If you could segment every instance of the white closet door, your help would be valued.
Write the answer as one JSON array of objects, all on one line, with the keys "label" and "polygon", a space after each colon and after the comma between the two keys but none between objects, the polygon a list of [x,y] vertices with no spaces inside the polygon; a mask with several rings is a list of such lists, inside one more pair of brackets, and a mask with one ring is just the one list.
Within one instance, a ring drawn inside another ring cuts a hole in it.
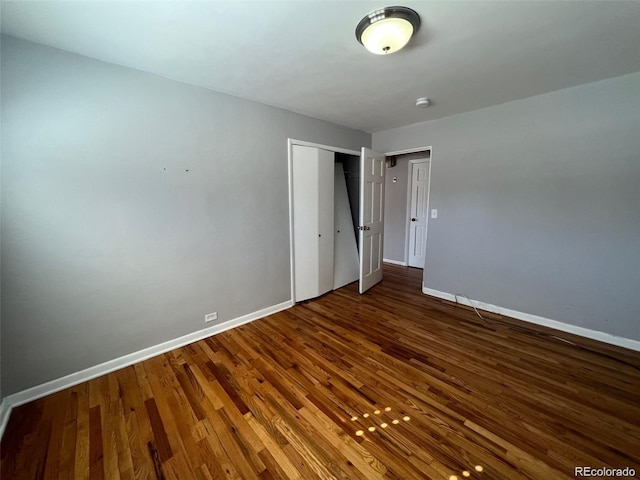
[{"label": "white closet door", "polygon": [[293,210],[295,297],[296,302],[316,297],[331,290],[333,286],[333,236],[334,194],[333,185],[334,153],[316,148],[293,145],[292,150],[292,170]]},{"label": "white closet door", "polygon": [[337,289],[355,281],[359,279],[359,261],[357,245],[354,231],[346,182],[343,165],[340,163],[335,163],[335,173],[334,184],[335,202],[334,207],[335,211],[334,238],[334,268],[333,289]]},{"label": "white closet door", "polygon": [[317,237],[318,245],[318,260],[319,264],[318,289],[320,295],[332,290],[334,282],[334,175],[335,156],[334,152],[318,149],[318,180],[319,186],[318,207],[319,213],[318,222],[318,233]]}]

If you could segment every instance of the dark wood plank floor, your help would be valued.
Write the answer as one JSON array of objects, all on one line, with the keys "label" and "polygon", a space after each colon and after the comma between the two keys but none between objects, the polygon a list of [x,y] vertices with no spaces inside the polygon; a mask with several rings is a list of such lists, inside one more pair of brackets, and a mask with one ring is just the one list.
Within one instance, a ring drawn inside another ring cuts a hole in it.
[{"label": "dark wood plank floor", "polygon": [[[88,479],[149,478],[188,479],[245,478],[276,479],[423,479],[555,479],[574,478],[573,466],[632,467],[640,473],[640,354],[490,314],[483,321],[471,310],[420,294],[421,270],[385,266],[385,281],[361,297],[353,285],[261,320],[190,345],[14,409],[1,445],[1,479],[77,478]],[[581,346],[577,346],[548,336],[557,335]]]}]

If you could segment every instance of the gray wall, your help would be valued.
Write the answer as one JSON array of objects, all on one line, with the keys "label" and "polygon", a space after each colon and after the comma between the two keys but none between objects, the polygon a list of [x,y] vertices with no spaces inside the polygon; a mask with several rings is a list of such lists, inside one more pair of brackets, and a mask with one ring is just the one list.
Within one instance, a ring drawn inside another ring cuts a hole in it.
[{"label": "gray wall", "polygon": [[431,208],[438,208],[440,218],[430,221],[424,280],[425,287],[451,293],[465,293],[471,298],[508,308],[636,340],[640,339],[640,183],[640,74],[632,74],[459,115],[373,134],[373,149],[384,152],[432,144]]},{"label": "gray wall", "polygon": [[[2,386],[3,373],[2,372],[2,302],[0,301],[0,404],[4,396]],[[0,218],[2,213],[2,137],[2,127],[1,114],[0,116]],[[0,51],[0,110],[2,105],[2,81],[1,48]],[[0,219],[0,271],[2,271],[2,264],[1,260],[2,254],[1,248],[2,242],[2,223]],[[2,277],[0,273],[0,299],[2,298]]]},{"label": "gray wall", "polygon": [[[2,339],[2,306],[0,301],[0,403],[3,399],[2,386]],[[2,209],[2,137],[1,133],[2,129],[2,123],[0,117],[0,216]],[[2,269],[1,262],[1,251],[2,237],[1,220],[0,223],[0,273]],[[0,63],[0,107],[2,104],[2,91],[1,86],[2,82],[1,67],[1,61]],[[1,274],[0,277],[0,299],[2,295],[2,291]],[[0,52],[0,58],[1,56],[1,50]]]},{"label": "gray wall", "polygon": [[[386,259],[402,262],[405,262],[407,202],[408,176],[408,161],[401,159],[396,159],[396,166],[386,169],[385,184],[385,214],[383,256]],[[393,177],[397,177],[397,182],[393,182]]]},{"label": "gray wall", "polygon": [[222,322],[290,299],[287,165],[287,136],[352,149],[370,145],[371,135],[293,113],[9,37],[2,37],[2,366],[2,390],[5,395],[204,328],[203,315],[216,310]]}]

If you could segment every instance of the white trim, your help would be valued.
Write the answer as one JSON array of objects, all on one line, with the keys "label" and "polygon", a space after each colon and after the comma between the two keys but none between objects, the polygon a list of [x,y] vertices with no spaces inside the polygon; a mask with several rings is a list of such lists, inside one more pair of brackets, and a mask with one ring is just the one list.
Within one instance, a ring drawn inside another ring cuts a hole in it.
[{"label": "white trim", "polygon": [[407,266],[407,263],[403,261],[391,260],[392,259],[383,258],[383,262],[385,263],[402,266]]},{"label": "white trim", "polygon": [[8,402],[6,397],[0,403],[0,440],[1,440],[9,419],[11,411],[11,408]]},{"label": "white trim", "polygon": [[290,146],[295,145],[313,147],[322,149],[334,152],[339,153],[349,154],[359,156],[361,152],[354,150],[348,149],[321,144],[305,141],[289,138],[288,142]]},{"label": "white trim", "polygon": [[416,153],[431,152],[432,148],[432,146],[427,146],[423,147],[419,147],[415,148],[396,151],[385,153],[385,156],[392,156],[408,154]]},{"label": "white trim", "polygon": [[[452,294],[446,292],[442,292],[437,290],[432,289],[422,286],[422,293],[423,293],[427,295],[433,296],[454,302],[456,301],[456,296]],[[460,297],[463,298],[464,300],[464,297]]]},{"label": "white trim", "polygon": [[293,170],[292,166],[293,156],[293,147],[295,140],[289,138],[287,142],[288,158],[288,194],[289,216],[289,226],[290,248],[290,279],[291,299],[292,303],[295,303],[296,296],[295,291],[295,277],[294,236],[293,207]]},{"label": "white trim", "polygon": [[0,440],[12,409],[18,406],[109,373],[140,362],[183,346],[279,312],[293,306],[293,302],[289,300],[224,322],[217,325],[176,338],[103,363],[27,389],[10,395],[3,399],[0,405]]},{"label": "white trim", "polygon": [[[479,309],[503,315],[528,322],[562,331],[595,340],[637,351],[640,351],[640,341],[612,335],[607,333],[589,329],[530,314],[517,311],[471,299],[457,294],[457,303],[478,308]],[[423,286],[421,291],[425,294],[454,302],[456,302],[456,295],[428,288]]]}]

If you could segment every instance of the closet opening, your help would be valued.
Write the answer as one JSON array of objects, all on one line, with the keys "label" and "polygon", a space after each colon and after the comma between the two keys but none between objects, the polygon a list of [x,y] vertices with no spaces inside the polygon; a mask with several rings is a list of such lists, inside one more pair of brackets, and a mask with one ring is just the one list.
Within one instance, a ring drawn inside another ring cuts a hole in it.
[{"label": "closet opening", "polygon": [[339,169],[338,164],[341,164],[344,174],[354,234],[357,243],[358,238],[359,212],[360,173],[360,156],[337,152],[335,155],[336,169]]},{"label": "closet opening", "polygon": [[384,215],[384,191],[385,157],[364,147],[360,152],[289,139],[289,191],[292,300],[298,302],[316,297],[359,280],[359,292],[363,293],[382,280],[382,266]]}]

